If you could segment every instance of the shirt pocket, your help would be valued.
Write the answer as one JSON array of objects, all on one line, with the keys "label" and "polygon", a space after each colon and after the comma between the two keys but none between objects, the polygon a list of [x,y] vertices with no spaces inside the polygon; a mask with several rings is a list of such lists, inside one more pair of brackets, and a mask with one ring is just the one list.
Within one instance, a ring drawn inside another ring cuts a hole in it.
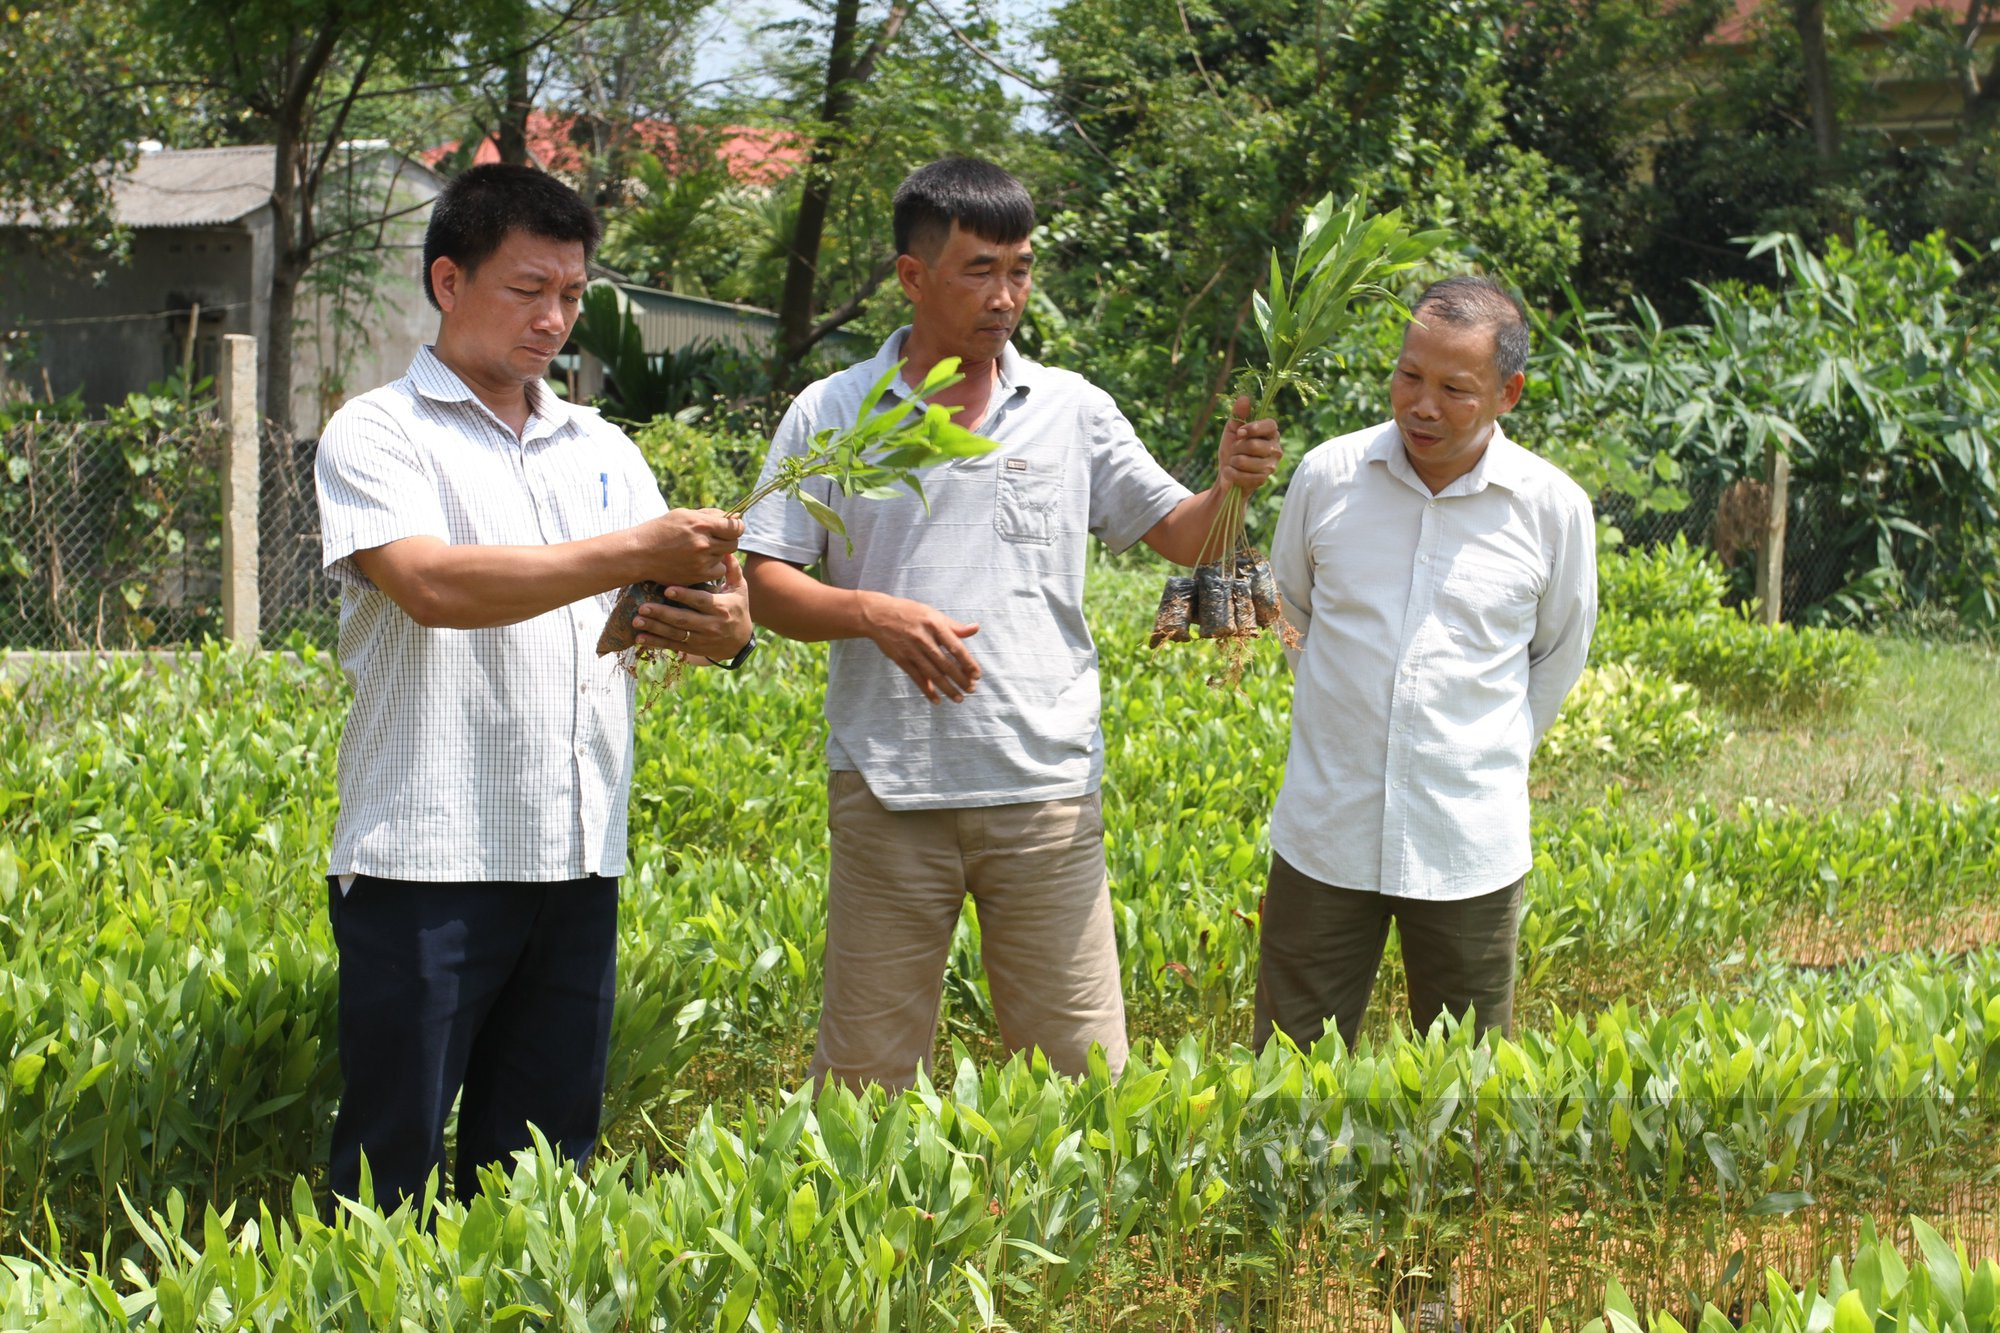
[{"label": "shirt pocket", "polygon": [[1504,654],[1524,648],[1533,635],[1539,601],[1539,582],[1533,569],[1504,562],[1473,565],[1462,560],[1450,573],[1443,587],[1439,610],[1452,640],[1465,652],[1477,654]]},{"label": "shirt pocket", "polygon": [[1056,533],[1062,481],[1060,470],[1047,460],[1013,457],[999,460],[995,473],[995,528],[1001,538],[1012,543],[1044,546],[1052,544]]}]

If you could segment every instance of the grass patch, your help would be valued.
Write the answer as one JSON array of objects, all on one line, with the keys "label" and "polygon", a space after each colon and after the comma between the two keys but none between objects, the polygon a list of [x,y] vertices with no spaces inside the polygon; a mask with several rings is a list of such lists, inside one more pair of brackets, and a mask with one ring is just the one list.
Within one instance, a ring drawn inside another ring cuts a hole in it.
[{"label": "grass patch", "polygon": [[1832,813],[1863,814],[1905,793],[1936,795],[1956,790],[1990,791],[2000,786],[2000,655],[1984,645],[1876,639],[1882,662],[1852,709],[1829,717],[1804,711],[1779,718],[1757,713],[1721,712],[1728,736],[1705,758],[1607,773],[1602,767],[1561,777],[1537,790],[1539,819],[1559,822],[1601,800],[1606,787],[1623,788],[1628,812],[1640,818],[1668,815],[1704,798],[1724,808],[1748,800]]}]

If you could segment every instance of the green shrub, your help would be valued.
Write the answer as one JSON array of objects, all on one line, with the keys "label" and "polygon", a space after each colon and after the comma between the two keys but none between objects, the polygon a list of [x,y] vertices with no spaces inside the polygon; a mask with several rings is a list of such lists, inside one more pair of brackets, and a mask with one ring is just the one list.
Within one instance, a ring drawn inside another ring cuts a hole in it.
[{"label": "green shrub", "polygon": [[1693,758],[1707,752],[1719,739],[1720,729],[1702,714],[1697,693],[1692,686],[1627,663],[1610,663],[1586,669],[1534,755],[1537,779],[1588,768],[1613,766],[1623,771]]},{"label": "green shrub", "polygon": [[[538,1148],[487,1174],[471,1204],[438,1206],[433,1221],[357,1206],[324,1222],[307,1188],[256,1216],[192,1215],[176,1196],[134,1222],[148,1254],[117,1277],[50,1263],[0,1265],[0,1312],[10,1325],[324,1328],[722,1327],[945,1330],[1069,1325],[1076,1302],[1133,1243],[1154,1246],[1169,1271],[1228,1272],[1285,1298],[1292,1264],[1309,1280],[1368,1264],[1411,1223],[1490,1208],[1537,1210],[1575,1228],[1607,1188],[1652,1209],[1691,1207],[1732,1220],[1807,1208],[1823,1177],[1862,1164],[1887,1166],[1898,1146],[1922,1142],[1939,1153],[1979,1151],[1985,1101],[2000,1090],[2000,976],[1991,963],[1913,971],[1897,985],[1837,1003],[1769,1010],[1717,1004],[1563,1019],[1516,1041],[1474,1041],[1471,1028],[1440,1020],[1425,1036],[1345,1053],[1332,1034],[1308,1054],[1276,1041],[1263,1053],[1206,1050],[1193,1038],[1138,1051],[1115,1085],[1101,1066],[1072,1081],[1025,1057],[982,1067],[961,1056],[950,1093],[775,1095],[701,1117],[670,1168],[601,1161],[580,1177]],[[1325,1294],[1307,1279],[1273,1313],[1273,1327],[1292,1327]]]},{"label": "green shrub", "polygon": [[[1969,1256],[1963,1243],[1951,1244],[1919,1217],[1908,1218],[1915,1247],[1909,1260],[1879,1238],[1872,1219],[1864,1220],[1860,1245],[1849,1261],[1835,1256],[1825,1279],[1797,1284],[1775,1271],[1768,1271],[1763,1298],[1739,1317],[1730,1317],[1710,1303],[1701,1312],[1695,1333],[1826,1333],[1872,1333],[1878,1329],[1961,1330],[1965,1333],[1996,1333],[2000,1328],[2000,1262]],[[1628,1295],[1614,1281],[1607,1290],[1604,1317],[1585,1326],[1583,1333],[1687,1333],[1687,1326],[1660,1310],[1643,1319]]]},{"label": "green shrub", "polygon": [[[1871,676],[1879,656],[1867,640],[1853,631],[1810,626],[1764,625],[1745,610],[1722,605],[1728,577],[1713,552],[1692,548],[1678,535],[1673,543],[1632,552],[1607,552],[1599,556],[1600,615],[1591,652],[1595,665],[1627,664],[1693,685],[1711,699],[1746,711],[1785,711],[1848,706]],[[1578,705],[1574,695],[1565,711]]]},{"label": "green shrub", "polygon": [[1813,627],[1769,626],[1738,612],[1682,613],[1662,619],[1601,621],[1592,652],[1598,663],[1629,662],[1693,684],[1706,695],[1729,706],[1748,711],[1787,712],[1810,709],[1835,709],[1850,705],[1877,667],[1878,653],[1864,637],[1850,630]]},{"label": "green shrub", "polygon": [[204,381],[190,387],[176,378],[136,393],[92,421],[75,393],[53,403],[0,403],[0,607],[10,619],[7,643],[14,648],[131,648],[192,641],[220,631],[220,464],[224,434]]},{"label": "green shrub", "polygon": [[1599,618],[1631,621],[1720,612],[1729,586],[1728,576],[1712,551],[1688,546],[1684,536],[1677,534],[1672,543],[1637,549],[1602,551],[1598,557]]},{"label": "green shrub", "polygon": [[660,485],[663,494],[674,507],[726,506],[751,490],[761,469],[769,441],[759,436],[715,431],[702,426],[700,419],[672,415],[659,417],[633,433],[633,438]]}]

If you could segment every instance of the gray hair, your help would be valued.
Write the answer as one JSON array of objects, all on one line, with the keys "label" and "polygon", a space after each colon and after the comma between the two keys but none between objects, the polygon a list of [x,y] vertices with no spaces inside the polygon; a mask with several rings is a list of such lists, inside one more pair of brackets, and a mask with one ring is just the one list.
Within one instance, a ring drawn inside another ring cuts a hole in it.
[{"label": "gray hair", "polygon": [[1495,362],[1502,384],[1524,372],[1529,352],[1530,336],[1525,309],[1519,299],[1500,283],[1483,276],[1457,276],[1438,281],[1424,291],[1410,309],[1414,318],[1458,328],[1491,328],[1495,338]]}]

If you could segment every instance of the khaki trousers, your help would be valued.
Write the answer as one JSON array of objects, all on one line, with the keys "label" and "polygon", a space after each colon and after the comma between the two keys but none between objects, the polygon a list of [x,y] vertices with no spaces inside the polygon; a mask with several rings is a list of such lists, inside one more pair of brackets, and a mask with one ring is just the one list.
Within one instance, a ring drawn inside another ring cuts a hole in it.
[{"label": "khaki trousers", "polygon": [[1039,1046],[1054,1069],[1072,1076],[1086,1072],[1089,1047],[1099,1044],[1115,1077],[1128,1051],[1098,797],[960,809],[893,812],[881,806],[858,773],[835,771],[829,779],[830,870],[823,1006],[810,1077],[899,1090],[911,1086],[919,1066],[929,1069],[951,939],[966,895],[976,902],[984,964],[1002,1040],[1011,1052]]},{"label": "khaki trousers", "polygon": [[1253,1042],[1260,1051],[1278,1029],[1303,1049],[1320,1040],[1327,1020],[1334,1021],[1350,1051],[1357,1040],[1393,918],[1400,932],[1412,1022],[1422,1032],[1442,1012],[1462,1018],[1471,1009],[1477,1033],[1496,1028],[1511,1036],[1517,940],[1523,880],[1475,898],[1444,902],[1402,898],[1329,886],[1309,877],[1274,854],[1261,916],[1260,955]]}]

